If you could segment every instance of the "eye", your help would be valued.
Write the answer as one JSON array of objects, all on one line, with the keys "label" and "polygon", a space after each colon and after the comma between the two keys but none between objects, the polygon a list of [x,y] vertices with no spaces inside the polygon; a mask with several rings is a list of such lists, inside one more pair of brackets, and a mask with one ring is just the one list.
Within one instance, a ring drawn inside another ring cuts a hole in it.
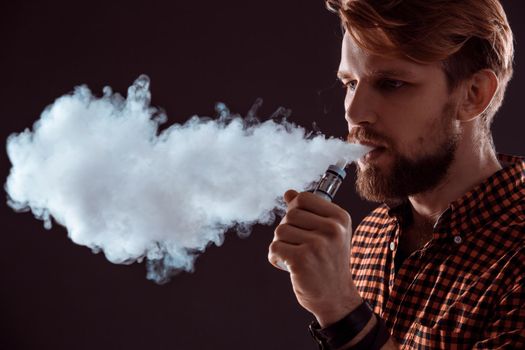
[{"label": "eye", "polygon": [[396,90],[402,87],[406,84],[404,81],[402,81],[394,79],[383,79],[378,82],[379,89],[390,91]]},{"label": "eye", "polygon": [[346,90],[348,89],[352,91],[354,91],[356,89],[357,85],[357,81],[356,80],[352,80],[347,82],[341,81],[340,80],[341,86],[342,88]]}]

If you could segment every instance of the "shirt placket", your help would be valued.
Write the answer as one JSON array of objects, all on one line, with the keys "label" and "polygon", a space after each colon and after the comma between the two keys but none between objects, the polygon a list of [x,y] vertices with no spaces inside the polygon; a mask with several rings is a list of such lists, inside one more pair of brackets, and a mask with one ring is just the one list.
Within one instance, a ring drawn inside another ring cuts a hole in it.
[{"label": "shirt placket", "polygon": [[[407,297],[410,293],[414,285],[419,279],[424,270],[425,262],[425,258],[429,250],[433,245],[433,239],[422,248],[414,252],[404,260],[396,276],[392,260],[390,273],[393,283],[389,283],[392,287],[389,286],[389,294],[384,311],[385,318],[392,329],[400,323],[404,323],[404,318],[400,316]],[[397,240],[401,234],[401,230],[398,224],[395,235]],[[395,250],[391,254],[393,260],[395,257]],[[403,324],[403,327],[408,327],[408,324]],[[412,321],[407,322],[411,323]]]}]

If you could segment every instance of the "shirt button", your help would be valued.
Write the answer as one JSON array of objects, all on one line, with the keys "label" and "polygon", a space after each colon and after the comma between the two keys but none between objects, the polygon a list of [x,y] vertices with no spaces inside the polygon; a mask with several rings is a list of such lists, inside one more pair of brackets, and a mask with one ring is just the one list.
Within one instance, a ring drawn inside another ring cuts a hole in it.
[{"label": "shirt button", "polygon": [[395,244],[392,240],[392,242],[390,242],[389,247],[390,250],[393,251],[395,250]]},{"label": "shirt button", "polygon": [[461,244],[462,242],[462,240],[461,236],[457,235],[458,236],[454,236],[454,242],[457,244]]}]

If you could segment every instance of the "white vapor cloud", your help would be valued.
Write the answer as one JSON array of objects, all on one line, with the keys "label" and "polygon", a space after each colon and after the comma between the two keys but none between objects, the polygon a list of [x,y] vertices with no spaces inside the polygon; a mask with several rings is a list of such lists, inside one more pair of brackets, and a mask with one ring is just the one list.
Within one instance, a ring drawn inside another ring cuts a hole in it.
[{"label": "white vapor cloud", "polygon": [[159,133],[159,126],[167,120],[165,115],[150,105],[149,79],[142,75],[130,86],[126,99],[106,86],[102,97],[95,97],[86,86],[76,87],[73,93],[61,97],[45,109],[32,128],[7,138],[7,151],[12,167],[5,185],[9,205],[16,211],[32,211],[35,217],[44,221],[44,227],[50,230],[53,220],[66,227],[71,240],[96,252],[102,251],[109,261],[122,265],[146,259],[149,279],[162,283],[179,270],[192,271],[195,258],[211,243],[221,245],[226,231],[233,228],[241,234],[249,234],[252,224],[272,224],[276,215],[284,210],[282,195],[289,188],[304,190],[321,176],[329,165],[340,159],[354,160],[363,155],[367,148],[320,135],[308,134],[305,129],[283,120],[258,122],[252,113],[246,118],[231,114],[223,104],[217,104],[218,117],[214,119],[194,116],[183,124],[174,124]]}]

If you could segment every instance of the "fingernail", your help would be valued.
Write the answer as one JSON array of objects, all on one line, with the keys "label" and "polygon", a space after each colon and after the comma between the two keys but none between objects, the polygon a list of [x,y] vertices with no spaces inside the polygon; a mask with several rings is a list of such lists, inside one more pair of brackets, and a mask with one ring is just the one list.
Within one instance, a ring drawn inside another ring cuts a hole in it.
[{"label": "fingernail", "polygon": [[290,272],[288,267],[285,262],[284,262],[280,260],[279,259],[276,263],[277,266],[281,269],[287,272]]}]

